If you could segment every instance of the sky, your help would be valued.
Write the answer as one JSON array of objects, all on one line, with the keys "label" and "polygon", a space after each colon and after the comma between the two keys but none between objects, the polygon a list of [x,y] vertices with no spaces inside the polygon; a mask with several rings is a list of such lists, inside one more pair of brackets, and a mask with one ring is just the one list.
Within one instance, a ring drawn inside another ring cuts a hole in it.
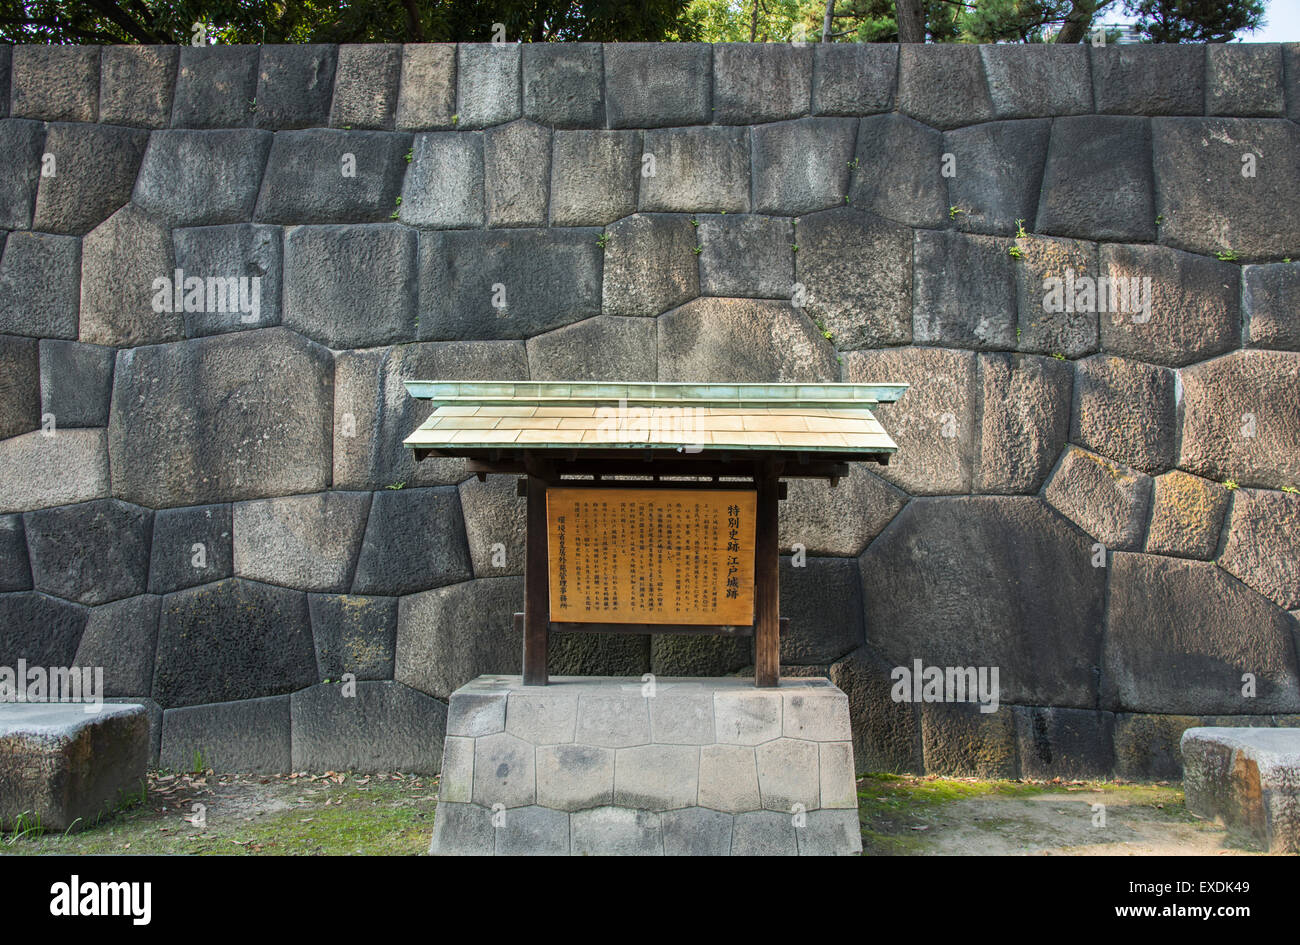
[{"label": "sky", "polygon": [[1242,40],[1248,42],[1300,42],[1300,0],[1267,0],[1266,5],[1265,26],[1256,32],[1240,35]]}]

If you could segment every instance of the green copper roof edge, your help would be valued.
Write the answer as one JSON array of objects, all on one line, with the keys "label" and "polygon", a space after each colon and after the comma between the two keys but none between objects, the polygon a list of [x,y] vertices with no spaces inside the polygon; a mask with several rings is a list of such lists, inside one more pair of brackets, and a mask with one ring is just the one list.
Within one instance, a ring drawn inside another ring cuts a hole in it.
[{"label": "green copper roof edge", "polygon": [[411,397],[443,403],[515,403],[519,402],[593,405],[613,401],[626,401],[630,404],[659,405],[734,406],[747,401],[763,406],[789,406],[868,405],[897,401],[910,385],[902,383],[851,384],[841,383],[734,383],[702,384],[678,382],[629,382],[625,383],[496,381],[443,381],[409,380],[404,383]]},{"label": "green copper roof edge", "polygon": [[445,450],[458,452],[485,449],[529,450],[546,449],[567,450],[612,449],[616,450],[665,449],[683,450],[689,446],[693,452],[779,452],[788,453],[811,452],[826,452],[846,454],[864,454],[895,453],[899,449],[890,438],[890,446],[864,447],[853,447],[841,445],[804,445],[796,446],[772,444],[706,444],[656,441],[652,442],[593,442],[559,443],[535,442],[526,443],[508,442],[429,442],[411,443],[409,436],[402,445],[409,449]]}]

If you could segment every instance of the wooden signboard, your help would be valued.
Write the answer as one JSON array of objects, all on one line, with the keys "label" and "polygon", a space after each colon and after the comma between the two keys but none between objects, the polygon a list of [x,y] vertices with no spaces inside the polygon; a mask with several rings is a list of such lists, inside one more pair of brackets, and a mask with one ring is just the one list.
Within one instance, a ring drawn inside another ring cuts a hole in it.
[{"label": "wooden signboard", "polygon": [[554,622],[752,626],[754,621],[756,491],[647,488],[552,487],[546,489],[550,618]]}]

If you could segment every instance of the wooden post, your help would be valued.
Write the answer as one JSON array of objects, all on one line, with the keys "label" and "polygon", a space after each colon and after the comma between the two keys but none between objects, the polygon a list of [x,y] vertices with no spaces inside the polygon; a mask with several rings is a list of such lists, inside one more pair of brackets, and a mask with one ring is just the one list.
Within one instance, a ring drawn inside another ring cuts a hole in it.
[{"label": "wooden post", "polygon": [[546,482],[530,472],[527,481],[525,588],[522,669],[523,685],[545,686],[548,682],[549,583],[548,540],[546,509]]},{"label": "wooden post", "polygon": [[755,536],[755,615],[754,638],[755,681],[756,687],[776,687],[779,682],[779,599],[778,488],[777,470],[765,467],[756,475],[757,495],[757,516]]}]

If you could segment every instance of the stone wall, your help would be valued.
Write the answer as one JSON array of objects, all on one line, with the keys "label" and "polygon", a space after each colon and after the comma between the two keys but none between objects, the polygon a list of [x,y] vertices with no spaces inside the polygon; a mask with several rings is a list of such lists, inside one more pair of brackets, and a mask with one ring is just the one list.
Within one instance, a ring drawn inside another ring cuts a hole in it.
[{"label": "stone wall", "polygon": [[[1177,737],[1189,724],[1296,724],[1300,535],[1300,277],[1300,47],[623,45],[0,48],[0,561],[0,664],[105,666],[109,696],[151,701],[161,762],[239,768],[438,767],[449,692],[479,673],[518,671],[523,515],[511,479],[472,480],[459,460],[412,461],[399,444],[428,411],[405,396],[403,378],[907,381],[913,388],[881,417],[902,448],[890,467],[862,466],[837,487],[795,482],[781,517],[782,566],[785,673],[826,673],[851,696],[858,767],[987,775],[1177,775]],[[555,641],[552,672],[680,675],[742,672],[752,653],[737,641],[585,636]],[[890,700],[890,669],[923,664],[999,668],[1002,708]],[[1150,279],[1145,308],[1048,312],[1051,277]],[[182,276],[261,280],[244,309],[198,291],[188,306],[155,283]],[[360,680],[356,699],[339,698],[345,672]]]}]

